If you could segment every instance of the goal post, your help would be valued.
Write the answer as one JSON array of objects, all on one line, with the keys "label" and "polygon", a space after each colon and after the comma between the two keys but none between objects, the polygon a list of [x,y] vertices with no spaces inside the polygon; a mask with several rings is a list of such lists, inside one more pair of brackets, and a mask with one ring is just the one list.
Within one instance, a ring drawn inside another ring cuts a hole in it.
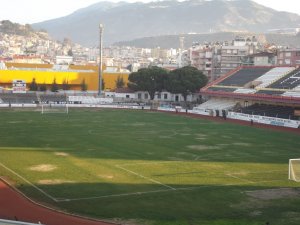
[{"label": "goal post", "polygon": [[289,180],[294,180],[292,181],[300,182],[300,159],[290,159],[289,162]]},{"label": "goal post", "polygon": [[56,113],[63,113],[68,114],[69,112],[68,105],[66,104],[42,104],[41,107],[41,114]]}]

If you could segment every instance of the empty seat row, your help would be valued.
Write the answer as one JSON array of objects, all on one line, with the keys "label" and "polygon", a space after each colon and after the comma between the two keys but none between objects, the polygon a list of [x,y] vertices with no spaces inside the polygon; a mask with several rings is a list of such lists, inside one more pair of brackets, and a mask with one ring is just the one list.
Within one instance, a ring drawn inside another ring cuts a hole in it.
[{"label": "empty seat row", "polygon": [[274,117],[288,119],[296,119],[295,115],[294,117],[294,113],[295,109],[293,107],[285,106],[280,106],[261,104],[255,104],[248,107],[241,109],[240,113],[241,112],[246,114],[257,115],[258,115],[270,117]]},{"label": "empty seat row", "polygon": [[271,68],[265,67],[255,67],[251,68],[243,68],[238,71],[229,77],[219,83],[218,85],[233,86],[237,86],[242,87],[248,83],[256,79],[271,70]]},{"label": "empty seat row", "polygon": [[27,104],[25,103],[31,104],[37,101],[37,99],[36,94],[27,94],[9,93],[0,93],[0,99],[1,99],[0,103],[23,104]]},{"label": "empty seat row", "polygon": [[293,89],[298,86],[300,85],[300,68],[297,69],[289,73],[285,76],[275,82],[269,86],[268,86],[269,88],[286,89]]},{"label": "empty seat row", "polygon": [[228,99],[229,100],[221,99],[211,99],[206,102],[194,108],[194,110],[224,110],[233,108],[236,104],[236,101]]},{"label": "empty seat row", "polygon": [[283,76],[292,71],[296,68],[292,67],[277,67],[272,69],[260,77],[254,80],[257,82],[261,82],[262,83],[255,87],[259,88],[263,88],[268,86],[272,83],[279,79]]}]

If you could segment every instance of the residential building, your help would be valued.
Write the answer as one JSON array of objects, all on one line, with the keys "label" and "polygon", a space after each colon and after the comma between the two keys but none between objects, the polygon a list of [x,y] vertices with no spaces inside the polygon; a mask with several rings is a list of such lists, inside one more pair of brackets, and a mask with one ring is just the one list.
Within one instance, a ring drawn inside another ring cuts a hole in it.
[{"label": "residential building", "polygon": [[264,66],[269,66],[276,65],[277,63],[277,56],[275,53],[271,52],[260,52],[258,53],[257,53],[245,56],[243,59],[243,65]]},{"label": "residential building", "polygon": [[279,49],[277,53],[277,64],[280,66],[300,66],[300,49],[295,49],[297,48],[292,49],[286,48],[288,49]]},{"label": "residential building", "polygon": [[203,46],[198,44],[189,49],[190,59],[191,65],[199,70],[203,71],[204,74],[211,80],[212,67],[213,57],[213,47],[209,45],[205,45]]}]

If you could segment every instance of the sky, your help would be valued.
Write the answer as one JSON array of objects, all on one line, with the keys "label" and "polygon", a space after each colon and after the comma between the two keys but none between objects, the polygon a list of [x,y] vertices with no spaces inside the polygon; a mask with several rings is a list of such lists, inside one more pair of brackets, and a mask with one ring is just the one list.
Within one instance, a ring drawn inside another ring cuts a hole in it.
[{"label": "sky", "polygon": [[[34,23],[65,16],[77,10],[77,9],[85,7],[103,0],[0,0],[0,20],[10,20],[13,22],[24,24],[28,23],[29,24]],[[253,0],[256,2],[280,11],[285,11],[292,12],[296,13],[300,15],[300,0]],[[123,0],[129,2],[149,2],[153,0]],[[107,1],[118,2],[122,0],[106,0]]]}]

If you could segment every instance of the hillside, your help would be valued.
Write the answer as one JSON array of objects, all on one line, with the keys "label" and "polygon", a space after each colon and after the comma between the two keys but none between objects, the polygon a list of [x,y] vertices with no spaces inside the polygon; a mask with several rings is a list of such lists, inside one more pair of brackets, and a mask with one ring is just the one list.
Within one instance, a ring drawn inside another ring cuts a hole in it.
[{"label": "hillside", "polygon": [[5,35],[14,35],[27,37],[34,36],[44,39],[44,38],[48,38],[47,32],[44,30],[38,32],[33,29],[31,25],[27,24],[26,25],[22,25],[17,23],[14,23],[8,20],[2,20],[4,21],[0,21],[0,34]]},{"label": "hillside", "polygon": [[291,27],[299,27],[300,23],[300,16],[296,14],[285,12],[280,12],[258,4],[250,0],[238,0],[234,1],[224,0],[213,0],[209,1],[201,0],[190,0],[181,2],[168,0],[148,3],[130,3],[122,2],[118,3],[104,2],[100,2],[85,8],[79,10],[65,17],[34,24],[33,27],[37,29],[46,29],[51,36],[60,40],[66,37],[70,38],[75,42],[88,46],[97,46],[99,34],[99,22],[103,23],[105,27],[105,45],[111,44],[115,42],[162,35],[174,35],[188,33],[228,32],[232,31],[265,32],[269,29]]},{"label": "hillside", "polygon": [[185,48],[186,47],[192,46],[193,43],[197,42],[201,44],[205,42],[212,42],[233,41],[234,37],[238,35],[255,36],[264,41],[271,44],[275,44],[281,46],[287,46],[300,48],[300,32],[296,37],[295,35],[273,34],[260,34],[252,33],[222,32],[217,33],[205,34],[196,34],[174,35],[168,35],[152,37],[148,37],[136,39],[129,41],[123,41],[114,43],[114,45],[121,46],[131,46],[143,48],[153,48],[160,47],[165,49],[174,48],[179,48],[179,37],[184,37]]}]

